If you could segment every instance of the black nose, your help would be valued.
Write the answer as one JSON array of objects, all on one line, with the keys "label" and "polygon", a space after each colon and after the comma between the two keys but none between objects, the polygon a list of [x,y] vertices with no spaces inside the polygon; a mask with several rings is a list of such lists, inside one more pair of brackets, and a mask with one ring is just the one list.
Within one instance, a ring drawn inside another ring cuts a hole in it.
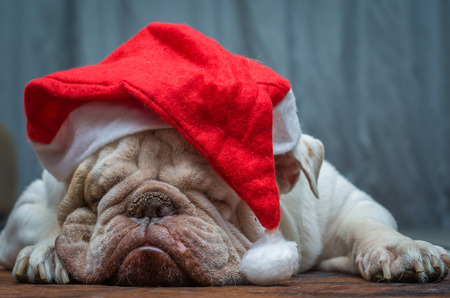
[{"label": "black nose", "polygon": [[172,199],[168,194],[158,190],[151,190],[140,194],[133,200],[128,209],[127,213],[129,217],[139,218],[148,217],[151,219],[154,218],[159,218],[170,215],[175,214],[175,210]]}]

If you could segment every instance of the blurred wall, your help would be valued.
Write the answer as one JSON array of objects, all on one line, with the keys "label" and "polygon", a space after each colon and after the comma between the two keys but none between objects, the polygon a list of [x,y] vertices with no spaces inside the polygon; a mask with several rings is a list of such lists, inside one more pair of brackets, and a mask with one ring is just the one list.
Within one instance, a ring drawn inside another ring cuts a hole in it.
[{"label": "blurred wall", "polygon": [[323,141],[326,149],[326,158],[354,183],[372,195],[393,213],[402,228],[427,227],[450,228],[450,54],[450,1],[416,1],[388,0],[366,1],[305,1],[235,0],[211,1],[207,0],[183,1],[57,0],[0,0],[0,122],[4,123],[14,137],[18,161],[18,193],[40,174],[41,168],[25,136],[25,121],[22,111],[22,94],[24,86],[29,80],[56,71],[72,67],[97,63],[148,23],[155,21],[185,23],[215,39],[230,51],[256,59],[271,67],[289,79],[297,96],[303,130]]}]

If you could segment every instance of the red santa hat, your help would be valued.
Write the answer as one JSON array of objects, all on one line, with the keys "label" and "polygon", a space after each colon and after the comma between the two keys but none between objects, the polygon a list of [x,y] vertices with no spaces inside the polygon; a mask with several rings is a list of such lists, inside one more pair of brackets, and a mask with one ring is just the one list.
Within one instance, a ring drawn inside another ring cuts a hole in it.
[{"label": "red santa hat", "polygon": [[98,64],[55,73],[33,80],[26,86],[24,99],[27,122],[27,134],[43,166],[59,180],[67,180],[82,160],[106,144],[127,135],[146,130],[173,127],[207,158],[213,168],[251,208],[263,226],[269,230],[276,230],[280,220],[279,194],[276,183],[273,155],[288,152],[298,143],[301,133],[296,111],[295,100],[288,81],[268,68],[250,59],[230,53],[213,40],[185,25],[152,23]]}]

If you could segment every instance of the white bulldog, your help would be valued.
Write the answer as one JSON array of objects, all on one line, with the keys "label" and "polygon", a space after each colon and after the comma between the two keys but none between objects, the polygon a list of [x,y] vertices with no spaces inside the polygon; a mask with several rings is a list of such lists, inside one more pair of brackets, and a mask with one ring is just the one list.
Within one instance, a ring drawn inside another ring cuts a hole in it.
[{"label": "white bulldog", "polygon": [[[67,184],[58,182],[44,170],[43,177],[30,185],[18,200],[0,237],[0,264],[13,270],[13,275],[18,281],[36,283],[66,283],[70,281],[125,285],[177,286],[186,285],[234,285],[248,282],[240,268],[241,258],[254,242],[264,234],[264,230],[250,209],[210,166],[205,158],[172,128],[136,133],[106,145],[81,163]],[[303,133],[300,142],[293,151],[275,157],[277,182],[281,195],[281,221],[279,229],[285,238],[296,242],[299,254],[298,273],[312,269],[358,273],[367,281],[430,282],[443,280],[449,272],[450,258],[446,250],[426,242],[413,240],[397,232],[395,220],[388,211],[344,178],[327,162],[323,160],[324,150],[321,142]]]}]

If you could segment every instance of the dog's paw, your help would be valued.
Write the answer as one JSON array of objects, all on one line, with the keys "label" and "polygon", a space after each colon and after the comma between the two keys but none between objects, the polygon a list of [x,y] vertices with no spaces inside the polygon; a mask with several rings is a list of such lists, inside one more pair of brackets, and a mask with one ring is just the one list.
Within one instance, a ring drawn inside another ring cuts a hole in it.
[{"label": "dog's paw", "polygon": [[450,264],[450,257],[447,253],[447,251],[442,248],[423,241],[416,241],[406,238],[381,247],[376,245],[371,247],[367,245],[365,249],[360,249],[355,261],[361,276],[365,279],[370,281],[381,282],[391,281],[398,282],[420,282],[418,283],[433,282],[442,280],[448,275]]},{"label": "dog's paw", "polygon": [[53,283],[64,284],[70,281],[68,273],[63,267],[54,249],[54,240],[52,241],[39,243],[36,245],[24,247],[18,255],[13,271],[13,275],[16,280],[20,282],[37,283]]}]

